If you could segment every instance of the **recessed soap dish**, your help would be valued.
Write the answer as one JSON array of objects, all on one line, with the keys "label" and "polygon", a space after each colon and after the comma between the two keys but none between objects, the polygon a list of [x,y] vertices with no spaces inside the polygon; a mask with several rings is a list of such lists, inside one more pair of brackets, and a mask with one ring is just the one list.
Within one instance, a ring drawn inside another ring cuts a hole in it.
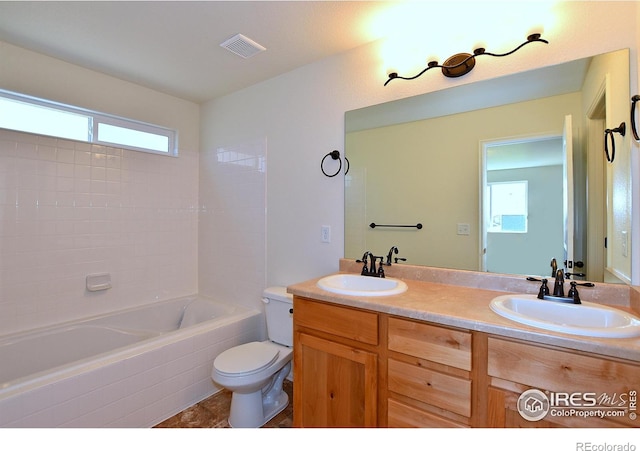
[{"label": "recessed soap dish", "polygon": [[88,291],[92,292],[106,290],[112,288],[110,273],[101,273],[97,274],[93,274],[87,275],[86,280],[86,287]]}]

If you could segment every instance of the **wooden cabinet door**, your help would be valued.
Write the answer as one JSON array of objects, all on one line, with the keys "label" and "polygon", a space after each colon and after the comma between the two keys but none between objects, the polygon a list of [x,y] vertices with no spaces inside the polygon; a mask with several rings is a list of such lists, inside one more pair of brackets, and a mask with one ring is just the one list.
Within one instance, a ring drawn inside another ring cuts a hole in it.
[{"label": "wooden cabinet door", "polygon": [[377,356],[373,353],[311,335],[297,332],[295,337],[294,364],[294,427],[375,427],[377,423]]},{"label": "wooden cabinet door", "polygon": [[[640,373],[640,367],[638,363],[557,348],[495,337],[490,337],[488,341],[488,374],[490,378],[488,416],[488,426],[496,427],[638,427],[635,399]],[[529,389],[536,389],[548,396],[555,393],[556,405],[547,400],[550,405],[548,413],[541,421],[526,421],[517,410],[520,394]]]},{"label": "wooden cabinet door", "polygon": [[524,418],[517,410],[517,404],[520,394],[503,389],[493,387],[489,387],[488,400],[488,427],[501,428],[610,428],[629,427],[625,425],[603,418],[560,417],[556,417],[548,415],[543,419],[538,421],[531,421]]}]

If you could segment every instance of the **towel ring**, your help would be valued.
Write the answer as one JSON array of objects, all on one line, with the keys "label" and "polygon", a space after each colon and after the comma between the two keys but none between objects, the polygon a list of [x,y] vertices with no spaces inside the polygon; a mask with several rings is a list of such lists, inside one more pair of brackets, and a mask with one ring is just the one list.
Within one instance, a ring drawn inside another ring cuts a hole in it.
[{"label": "towel ring", "polygon": [[[324,175],[328,177],[334,177],[339,173],[342,168],[342,161],[340,158],[340,153],[338,150],[334,150],[324,156],[321,162],[321,169]],[[331,174],[327,174],[324,169],[324,165],[325,161],[329,156],[331,159],[339,161],[339,167],[335,173]],[[345,176],[349,170],[349,161],[345,156],[345,165],[346,163]]]},{"label": "towel ring", "polygon": [[[622,135],[620,136],[625,136],[626,129],[626,125],[623,121],[617,128],[605,130],[605,141],[604,145],[605,155],[608,162],[613,163],[615,156],[615,142],[614,138],[613,133],[618,133]],[[611,144],[611,154],[609,151],[609,141]]]},{"label": "towel ring", "polygon": [[640,142],[640,137],[638,133],[635,117],[635,112],[636,104],[640,99],[640,95],[634,95],[631,99],[632,102],[631,105],[630,119],[632,131],[633,136],[636,141]]}]

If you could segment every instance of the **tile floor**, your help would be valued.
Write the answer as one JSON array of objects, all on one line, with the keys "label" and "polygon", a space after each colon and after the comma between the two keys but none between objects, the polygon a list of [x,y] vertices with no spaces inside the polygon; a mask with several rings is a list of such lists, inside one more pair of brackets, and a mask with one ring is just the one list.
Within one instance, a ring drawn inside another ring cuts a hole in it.
[{"label": "tile floor", "polygon": [[[223,390],[170,418],[155,426],[157,428],[229,428],[228,420],[231,397],[231,393],[227,390]],[[265,425],[262,427],[269,428],[287,428],[292,427],[293,419],[293,411],[292,407],[293,393],[292,394],[293,386],[291,381],[285,380],[283,386],[289,397],[289,405]]]}]

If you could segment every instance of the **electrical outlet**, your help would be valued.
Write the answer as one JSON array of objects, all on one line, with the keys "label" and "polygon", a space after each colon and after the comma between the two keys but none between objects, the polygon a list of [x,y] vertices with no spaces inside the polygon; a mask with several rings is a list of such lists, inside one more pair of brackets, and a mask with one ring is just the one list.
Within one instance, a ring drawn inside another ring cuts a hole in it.
[{"label": "electrical outlet", "polygon": [[321,242],[326,243],[330,243],[331,241],[331,227],[327,225],[323,225],[322,227],[321,225]]}]

